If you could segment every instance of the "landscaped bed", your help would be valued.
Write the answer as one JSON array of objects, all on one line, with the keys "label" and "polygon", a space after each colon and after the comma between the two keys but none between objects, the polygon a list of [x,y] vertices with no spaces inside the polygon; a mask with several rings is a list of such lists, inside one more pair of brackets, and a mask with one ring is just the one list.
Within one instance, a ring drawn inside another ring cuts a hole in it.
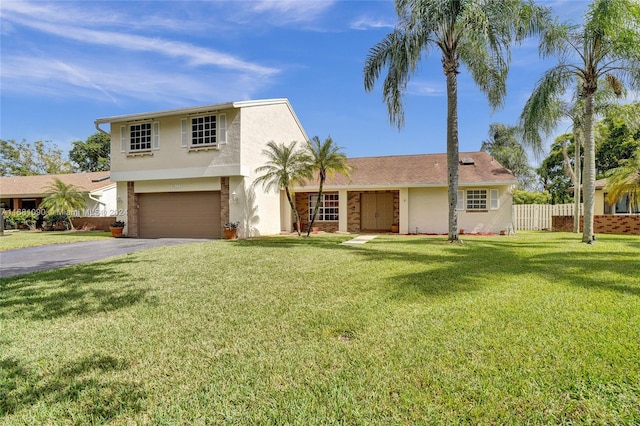
[{"label": "landscaped bed", "polygon": [[560,423],[637,424],[640,419],[640,244],[638,237],[601,236],[593,246],[580,243],[580,235],[564,233],[520,233],[514,236],[474,237],[457,246],[447,243],[443,237],[382,236],[360,247],[339,245],[350,236],[277,237],[234,241],[217,241],[156,249],[76,267],[0,280],[0,424],[84,424],[110,421],[114,424],[503,424],[556,424]]}]

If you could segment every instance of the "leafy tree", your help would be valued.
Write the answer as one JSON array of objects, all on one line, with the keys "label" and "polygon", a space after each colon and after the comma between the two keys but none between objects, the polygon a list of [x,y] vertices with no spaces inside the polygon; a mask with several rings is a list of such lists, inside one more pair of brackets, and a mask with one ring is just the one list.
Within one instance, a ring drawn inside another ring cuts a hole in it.
[{"label": "leafy tree", "polygon": [[489,139],[482,142],[481,151],[486,151],[496,160],[502,165],[508,169],[518,178],[520,188],[529,188],[533,186],[535,178],[531,167],[528,162],[528,157],[526,151],[517,139],[518,128],[514,126],[508,126],[498,123],[491,123],[489,131]]},{"label": "leafy tree", "polygon": [[487,96],[491,107],[495,109],[502,105],[506,92],[506,83],[511,42],[522,42],[526,37],[537,32],[548,19],[548,10],[534,5],[532,1],[512,0],[396,0],[398,23],[395,29],[371,49],[365,63],[364,72],[365,89],[371,92],[384,67],[388,71],[383,86],[383,98],[387,105],[390,121],[400,129],[404,126],[404,115],[402,97],[407,84],[417,69],[420,60],[434,50],[439,51],[447,88],[447,156],[449,213],[448,238],[452,242],[458,240],[457,219],[457,202],[459,155],[457,89],[457,76],[460,72],[460,63],[464,64],[478,86]]},{"label": "leafy tree", "polygon": [[[547,71],[537,84],[525,107],[531,111],[549,111],[553,106],[553,100],[575,84],[576,80],[581,84],[580,93],[584,101],[583,119],[585,162],[583,174],[584,213],[583,242],[593,243],[593,231],[596,169],[595,164],[595,146],[593,130],[594,112],[594,95],[598,89],[599,80],[603,78],[616,94],[621,94],[625,82],[636,89],[640,86],[640,7],[635,0],[595,0],[590,6],[587,12],[584,25],[555,25],[544,31],[540,49],[543,56],[557,56],[558,64]],[[525,141],[534,143],[538,140],[536,127],[525,122]]]},{"label": "leafy tree", "polygon": [[298,236],[301,236],[300,218],[295,205],[295,196],[293,188],[296,184],[306,179],[312,179],[312,174],[309,165],[311,160],[307,153],[302,150],[297,150],[295,140],[288,145],[283,143],[277,144],[273,141],[267,142],[267,148],[261,152],[267,158],[266,164],[254,170],[262,175],[255,180],[254,184],[262,184],[263,188],[268,191],[273,189],[277,190],[284,189],[290,206],[293,212],[297,227]]},{"label": "leafy tree", "polygon": [[307,237],[309,236],[317,215],[322,198],[324,184],[328,176],[332,176],[337,172],[348,176],[351,169],[347,162],[347,156],[341,150],[342,148],[336,145],[330,136],[326,138],[323,143],[316,135],[307,144],[307,153],[311,160],[310,166],[313,172],[317,172],[319,179],[319,188],[315,205],[307,232]]},{"label": "leafy tree", "polygon": [[542,192],[521,190],[517,190],[513,192],[513,203],[517,205],[518,204],[549,204],[551,200],[551,194],[547,192]]},{"label": "leafy tree", "polygon": [[0,172],[2,176],[20,176],[69,173],[73,171],[70,163],[64,159],[62,151],[54,144],[49,141],[37,141],[31,144],[24,140],[20,142],[12,140],[0,140]]},{"label": "leafy tree", "polygon": [[608,192],[607,197],[608,204],[614,204],[621,196],[625,194],[629,195],[629,200],[633,211],[637,211],[640,204],[639,196],[640,194],[640,148],[638,148],[632,157],[625,160],[621,160],[621,165],[610,171],[604,190]]},{"label": "leafy tree", "polygon": [[[544,159],[536,171],[540,177],[544,190],[550,194],[551,198],[551,204],[562,204],[571,202],[572,198],[569,190],[572,185],[572,180],[567,170],[573,167],[572,160],[573,162],[575,146],[572,134],[563,134],[556,138],[556,140],[552,143],[549,155]],[[566,141],[569,141],[568,145]]]},{"label": "leafy tree", "polygon": [[69,153],[69,158],[75,165],[76,171],[85,172],[108,171],[110,168],[110,137],[102,132],[98,132],[88,137],[86,141],[73,141],[73,147]]},{"label": "leafy tree", "polygon": [[625,105],[617,105],[609,109],[602,120],[598,122],[595,128],[596,140],[596,170],[598,179],[604,177],[607,171],[618,167],[622,164],[622,160],[631,158],[640,146],[640,103],[636,103]]},{"label": "leafy tree", "polygon": [[48,215],[53,214],[66,214],[67,216],[69,227],[74,230],[71,218],[73,211],[83,209],[85,205],[85,201],[83,193],[78,188],[71,184],[66,184],[59,179],[55,179],[46,189],[46,192],[51,194],[45,197],[39,207],[46,210]]}]

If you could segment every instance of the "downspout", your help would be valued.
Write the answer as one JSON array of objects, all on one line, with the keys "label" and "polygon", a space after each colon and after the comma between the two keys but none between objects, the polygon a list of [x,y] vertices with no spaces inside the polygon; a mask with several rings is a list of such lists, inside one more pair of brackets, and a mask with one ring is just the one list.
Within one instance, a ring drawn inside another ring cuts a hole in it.
[{"label": "downspout", "polygon": [[97,120],[94,124],[96,129],[103,134],[108,135],[106,136],[111,136],[110,133],[107,132],[99,127],[100,125],[100,124]]}]

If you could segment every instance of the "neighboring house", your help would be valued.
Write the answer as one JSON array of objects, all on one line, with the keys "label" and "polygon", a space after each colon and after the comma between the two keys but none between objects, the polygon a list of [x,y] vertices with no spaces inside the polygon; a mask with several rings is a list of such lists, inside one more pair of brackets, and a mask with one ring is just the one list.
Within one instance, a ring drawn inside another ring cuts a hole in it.
[{"label": "neighboring house", "polygon": [[636,214],[640,213],[640,205],[635,208],[631,204],[629,195],[623,195],[617,200],[615,204],[611,205],[606,201],[607,194],[604,190],[608,179],[601,179],[596,181],[595,203],[594,210],[596,215],[621,215]]},{"label": "neighboring house", "polygon": [[0,177],[0,207],[10,210],[28,210],[39,211],[39,205],[48,194],[48,188],[54,183],[55,179],[59,179],[66,184],[71,184],[78,188],[83,193],[85,200],[85,209],[81,212],[75,212],[79,216],[87,217],[92,216],[116,216],[116,184],[109,179],[109,171],[85,173],[49,175],[19,176]]},{"label": "neighboring house", "polygon": [[[353,169],[349,178],[337,173],[333,179],[329,178],[324,186],[322,203],[314,226],[324,231],[365,232],[388,232],[397,224],[399,233],[448,234],[447,154],[426,154],[359,158],[352,158],[347,161]],[[512,190],[518,181],[512,173],[497,162],[486,152],[460,152],[458,203],[458,228],[468,233],[497,233],[512,227]],[[296,188],[296,205],[304,226],[308,226],[316,198],[317,184],[310,184]],[[290,222],[284,224],[289,229],[294,225]]]},{"label": "neighboring house", "polygon": [[[117,218],[127,222],[125,232],[132,237],[192,237],[221,238],[223,224],[230,221],[240,222],[239,237],[281,233],[281,206],[286,203],[281,193],[264,191],[261,186],[253,186],[256,176],[255,169],[264,163],[262,151],[270,140],[278,143],[303,142],[309,139],[287,99],[272,99],[255,101],[234,102],[205,106],[104,118],[95,121],[97,129],[111,135],[111,179],[117,183],[118,208],[123,214]],[[111,129],[102,129],[107,124]]]}]

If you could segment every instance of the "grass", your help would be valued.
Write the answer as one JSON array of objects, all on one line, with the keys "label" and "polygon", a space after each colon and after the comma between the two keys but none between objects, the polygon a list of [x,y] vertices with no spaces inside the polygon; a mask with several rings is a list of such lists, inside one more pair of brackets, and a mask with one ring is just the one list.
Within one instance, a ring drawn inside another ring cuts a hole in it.
[{"label": "grass", "polygon": [[8,424],[360,424],[638,424],[640,420],[640,246],[639,237],[601,236],[595,246],[581,244],[579,236],[560,233],[522,233],[509,237],[468,237],[464,245],[452,246],[439,237],[380,237],[358,248],[338,245],[349,236],[279,237],[240,241],[217,241],[144,251],[101,262],[0,280],[0,424]]},{"label": "grass", "polygon": [[27,231],[5,231],[4,236],[0,237],[0,252],[4,251],[37,246],[68,243],[103,239],[106,238],[111,238],[110,232],[96,231],[65,231],[55,232]]}]

